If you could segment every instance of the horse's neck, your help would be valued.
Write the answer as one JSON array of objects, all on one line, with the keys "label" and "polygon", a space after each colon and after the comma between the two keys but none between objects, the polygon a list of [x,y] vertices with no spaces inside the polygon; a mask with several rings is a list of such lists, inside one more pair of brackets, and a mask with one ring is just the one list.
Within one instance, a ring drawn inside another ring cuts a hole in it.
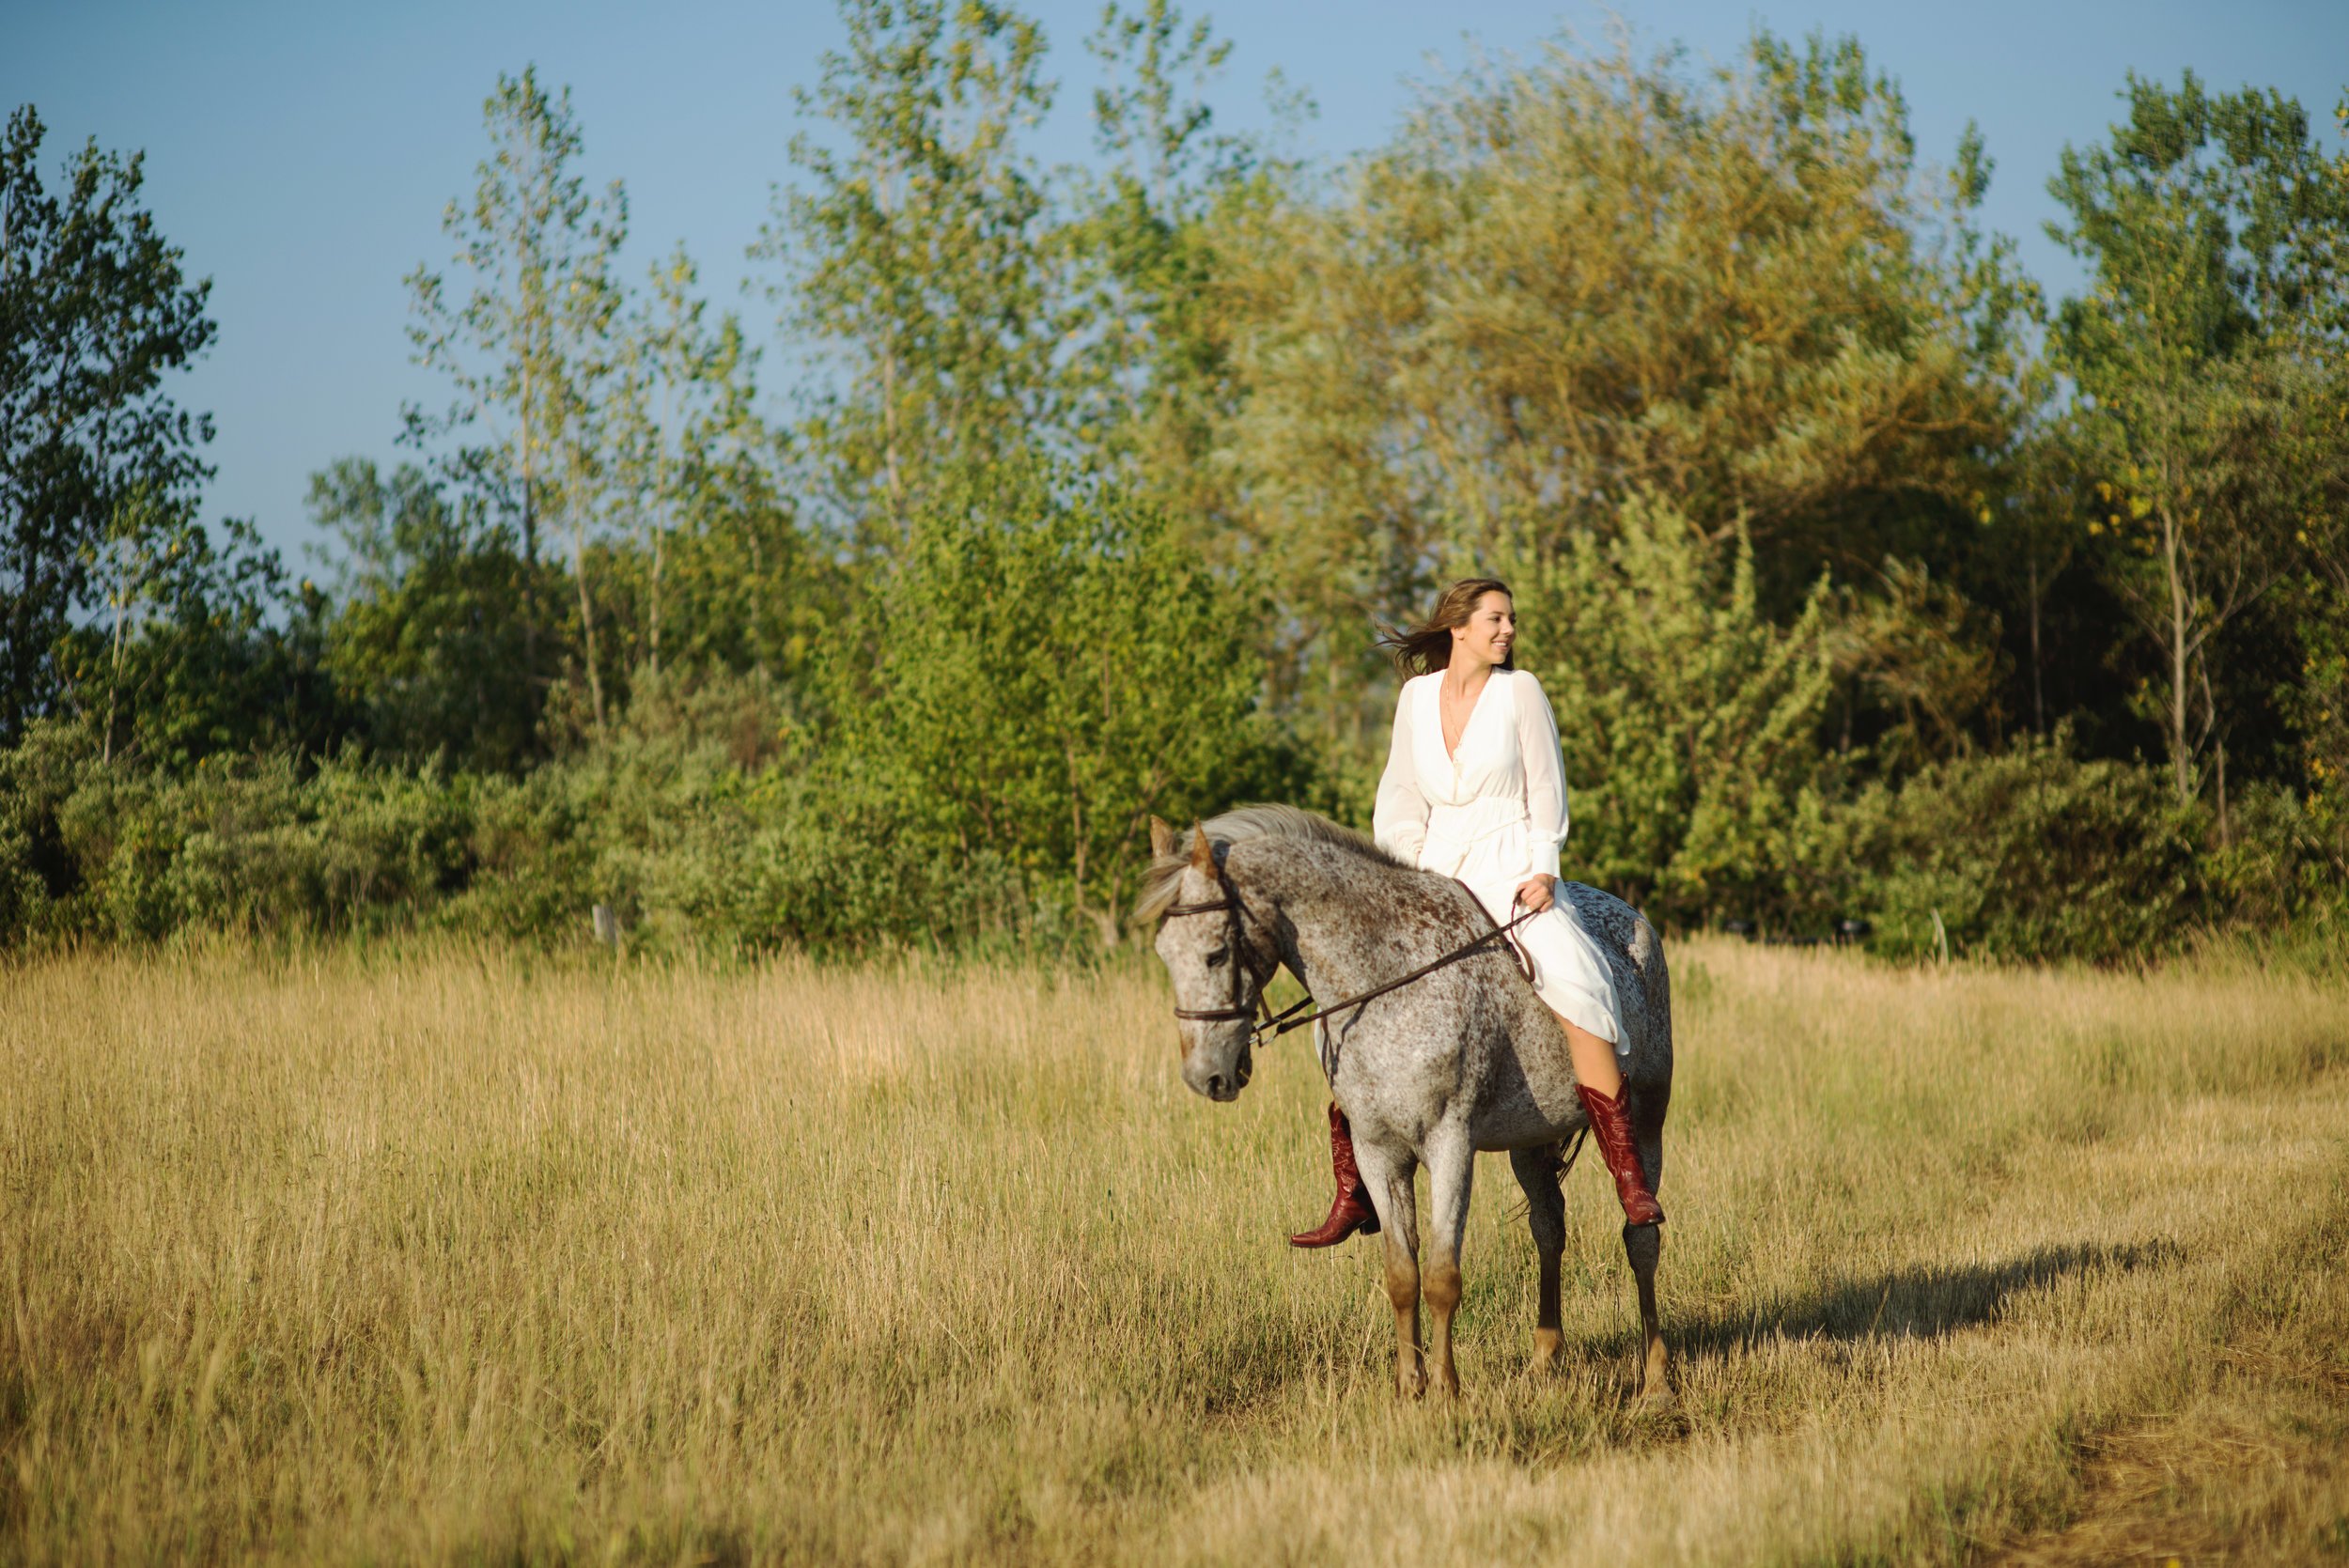
[{"label": "horse's neck", "polygon": [[1366,913],[1372,903],[1364,895],[1392,874],[1392,869],[1325,849],[1318,853],[1293,851],[1252,856],[1252,877],[1281,917],[1272,925],[1282,959],[1316,997],[1377,983],[1383,955]]}]

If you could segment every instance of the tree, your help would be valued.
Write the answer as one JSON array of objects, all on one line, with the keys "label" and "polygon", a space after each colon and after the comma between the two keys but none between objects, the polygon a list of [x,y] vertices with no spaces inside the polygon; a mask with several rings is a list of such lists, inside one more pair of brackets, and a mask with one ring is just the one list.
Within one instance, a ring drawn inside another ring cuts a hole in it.
[{"label": "tree", "polygon": [[746,346],[739,320],[729,313],[708,326],[706,302],[693,296],[699,272],[681,247],[650,270],[651,294],[627,314],[620,330],[604,426],[610,447],[608,491],[640,553],[646,589],[640,654],[656,676],[661,669],[672,540],[679,529],[709,519],[711,491],[766,456],[771,442],[754,409],[752,372],[758,354]]},{"label": "tree", "polygon": [[[1431,87],[1394,143],[1348,171],[1333,201],[1250,211],[1220,288],[1235,327],[1238,396],[1217,442],[1232,510],[1283,582],[1300,584],[1298,619],[1361,648],[1369,620],[1414,607],[1430,578],[1505,554],[1537,563],[1613,528],[1632,496],[1661,494],[1718,550],[1749,537],[1764,613],[1798,616],[1822,568],[1867,582],[1890,555],[1941,565],[1958,551],[1983,482],[1982,453],[2001,447],[2016,418],[2021,295],[1997,249],[1969,245],[1966,220],[1987,168],[1972,137],[1946,182],[1920,174],[1901,97],[1849,40],[1792,47],[1763,34],[1739,67],[1692,81],[1675,57],[1583,56],[1558,43],[1524,65],[1480,65]],[[1373,732],[1380,688],[1367,665],[1341,654],[1321,675],[1317,720],[1338,742]]]},{"label": "tree", "polygon": [[2028,676],[2028,712],[2030,732],[2042,737],[2050,732],[2046,687],[2049,605],[2056,584],[2072,563],[2083,536],[2078,495],[2069,482],[2069,455],[2061,428],[2028,427],[2009,456],[1999,506],[1984,506],[1983,552],[2010,604],[2020,600],[2025,642],[2020,661]]},{"label": "tree", "polygon": [[852,710],[847,742],[882,784],[893,831],[936,846],[969,889],[1009,877],[1033,908],[1056,903],[1112,941],[1146,850],[1149,814],[1204,815],[1248,794],[1277,793],[1297,781],[1254,711],[1261,680],[1247,635],[1262,606],[1201,566],[1156,513],[1118,491],[1061,472],[1033,455],[951,475],[925,499],[890,592],[866,603],[877,657],[869,700]]},{"label": "tree", "polygon": [[1669,502],[1648,495],[1628,502],[1608,536],[1585,530],[1548,561],[1529,565],[1516,582],[1529,631],[1522,655],[1557,708],[1576,825],[1567,850],[1577,877],[1618,892],[1661,920],[1694,923],[1724,911],[1750,916],[1812,911],[1788,884],[1798,861],[1791,846],[1799,817],[1828,776],[1820,734],[1836,685],[1834,597],[1822,582],[1786,627],[1775,626],[1760,605],[1751,545],[1740,538],[1725,564]]},{"label": "tree", "polygon": [[1217,132],[1206,92],[1228,61],[1231,46],[1203,19],[1189,22],[1169,0],[1149,0],[1136,12],[1108,4],[1087,45],[1106,78],[1094,99],[1095,143],[1108,171],[1083,187],[1062,242],[1073,258],[1081,346],[1076,359],[1090,459],[1119,471],[1159,501],[1203,551],[1216,553],[1230,537],[1211,473],[1216,415],[1230,403],[1228,316],[1217,307],[1218,228],[1239,204],[1270,199],[1289,169],[1246,139]]},{"label": "tree", "polygon": [[[2285,688],[2284,703],[2300,752],[2301,776],[2312,819],[2326,837],[2326,871],[2335,891],[2349,886],[2349,549],[2343,549],[2342,523],[2349,516],[2349,475],[2340,463],[2349,442],[2349,289],[2337,287],[2312,300],[2309,317],[2320,347],[2317,356],[2334,389],[2310,427],[2310,435],[2337,460],[2327,474],[2333,493],[2303,510],[2304,562],[2291,587],[2300,657],[2297,677]],[[2336,224],[2310,235],[2327,278],[2349,279],[2349,224]],[[2349,211],[2349,148],[2328,159],[2325,171],[2330,206]],[[2349,92],[2335,105],[2335,126],[2349,138]]]},{"label": "tree", "polygon": [[525,644],[527,628],[511,611],[548,591],[549,569],[526,562],[511,527],[500,520],[478,493],[450,502],[423,468],[404,463],[385,478],[369,460],[347,458],[310,476],[309,505],[314,522],[337,539],[324,658],[333,677],[362,714],[365,735],[379,753],[418,763],[439,757],[460,767],[503,770],[519,767],[534,751],[540,701]]},{"label": "tree", "polygon": [[[542,517],[552,514],[568,532],[582,641],[581,661],[597,726],[606,717],[587,546],[600,511],[599,382],[609,373],[613,327],[621,303],[612,269],[626,234],[626,193],[617,181],[592,198],[573,167],[583,147],[566,88],[552,98],[537,83],[534,66],[515,79],[501,74],[483,109],[492,152],[480,165],[473,206],[448,205],[442,227],[457,246],[452,262],[472,278],[461,302],[454,303],[443,275],[419,265],[407,278],[414,318],[409,331],[417,362],[447,374],[458,396],[440,415],[409,410],[412,441],[474,439],[474,471],[508,491],[518,508],[525,579],[535,581]],[[521,604],[525,662],[535,667],[542,611],[534,597]]]},{"label": "tree", "polygon": [[923,487],[950,468],[1060,425],[1052,273],[1044,244],[1045,194],[1016,138],[1049,108],[1051,88],[1039,75],[1045,40],[1037,25],[1005,7],[980,0],[842,0],[848,49],[825,54],[820,85],[796,95],[801,113],[830,120],[846,142],[837,148],[803,132],[791,145],[809,188],[774,195],[773,211],[751,255],[784,264],[789,276],[776,287],[787,327],[843,354],[846,383],[818,397],[801,436],[824,469],[853,538],[867,549],[903,540]]},{"label": "tree", "polygon": [[2050,189],[2070,216],[2049,231],[2094,268],[2091,291],[2061,305],[2054,343],[2059,365],[2078,385],[2080,459],[2097,503],[2087,528],[2103,541],[2102,570],[2160,656],[2161,713],[2175,794],[2182,804],[2213,786],[2225,835],[2229,708],[2221,638],[2282,580],[2305,546],[2309,489],[2322,489],[2339,442],[2321,426],[2330,399],[2310,330],[2336,303],[2341,282],[2328,253],[2349,208],[2314,146],[2300,105],[2269,90],[2211,96],[2189,71],[2177,90],[2130,76],[2129,116],[2102,147],[2066,150]]},{"label": "tree", "polygon": [[324,606],[313,590],[289,584],[280,557],[245,520],[225,519],[214,535],[194,519],[192,503],[170,503],[143,488],[125,500],[91,559],[91,573],[103,594],[102,615],[72,627],[57,641],[56,660],[70,700],[97,739],[101,762],[128,760],[162,774],[184,772],[207,756],[253,751],[316,752],[334,742],[343,718],[321,671],[319,627]]},{"label": "tree", "polygon": [[134,506],[176,512],[210,473],[198,451],[211,434],[210,420],[179,409],[162,388],[166,372],[185,366],[211,342],[216,327],[205,314],[210,282],[185,280],[182,253],[164,240],[139,204],[144,157],[101,153],[94,140],[66,161],[59,193],[44,188],[38,163],[45,129],[29,104],[12,113],[0,153],[0,741],[11,741],[60,698],[64,675],[54,658],[58,644],[102,591],[93,573],[117,520]]}]

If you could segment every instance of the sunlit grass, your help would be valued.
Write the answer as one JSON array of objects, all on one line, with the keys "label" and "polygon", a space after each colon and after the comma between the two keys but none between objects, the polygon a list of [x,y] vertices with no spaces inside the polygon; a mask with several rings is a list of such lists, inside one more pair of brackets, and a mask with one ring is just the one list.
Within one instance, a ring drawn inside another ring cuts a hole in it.
[{"label": "sunlit grass", "polygon": [[[1069,980],[1013,971],[577,968],[481,955],[59,958],[0,970],[0,1554],[10,1560],[364,1560],[1515,1561],[1591,1552],[1646,1563],[1965,1559],[2001,1546],[2055,1557],[2106,1508],[2114,1453],[2268,1418],[2346,1431],[2342,1248],[2349,1235],[2349,991],[2234,965],[2139,976],[1890,971],[1835,957],[1692,942],[1675,955],[1682,1067],[1668,1136],[1663,1296],[1679,1397],[1660,1414],[1629,1401],[1636,1324],[1610,1193],[1594,1159],[1571,1177],[1563,1374],[1528,1377],[1534,1265],[1503,1160],[1485,1160],[1469,1250],[1458,1406],[1395,1403],[1375,1242],[1306,1256],[1282,1241],[1328,1201],[1318,1080],[1303,1049],[1280,1047],[1237,1104],[1212,1107],[1179,1087],[1162,983],[1143,966]],[[2316,1556],[2349,1530],[2349,1471],[2286,1465],[2295,1481],[2171,1499],[2273,1556]]]}]

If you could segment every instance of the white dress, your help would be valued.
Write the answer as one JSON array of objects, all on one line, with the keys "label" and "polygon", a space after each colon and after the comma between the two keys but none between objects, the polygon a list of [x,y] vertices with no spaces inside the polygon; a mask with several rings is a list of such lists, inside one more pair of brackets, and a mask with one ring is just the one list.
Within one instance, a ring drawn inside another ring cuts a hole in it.
[{"label": "white dress", "polygon": [[[1456,754],[1445,751],[1440,708],[1441,670],[1406,681],[1399,695],[1391,752],[1375,800],[1374,836],[1381,847],[1409,862],[1466,883],[1498,924],[1511,919],[1517,889],[1536,871],[1557,877],[1568,828],[1567,796],[1555,719],[1540,685],[1530,673],[1492,669],[1461,734]],[[1563,897],[1514,933],[1532,962],[1536,993],[1555,1013],[1623,1050],[1626,1041],[1611,981],[1598,949]]]}]

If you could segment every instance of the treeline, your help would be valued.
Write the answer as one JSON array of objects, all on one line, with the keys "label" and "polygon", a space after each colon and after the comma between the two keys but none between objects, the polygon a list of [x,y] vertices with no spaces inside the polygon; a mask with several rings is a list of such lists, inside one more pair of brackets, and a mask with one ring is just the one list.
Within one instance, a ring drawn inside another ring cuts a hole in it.
[{"label": "treeline", "polygon": [[848,42],[801,98],[811,123],[754,254],[795,368],[767,395],[752,331],[707,306],[688,256],[630,269],[625,190],[587,186],[577,115],[530,71],[496,84],[477,188],[447,209],[443,256],[409,275],[414,350],[448,396],[401,411],[402,462],[333,461],[311,483],[326,567],[298,580],[246,524],[198,525],[209,424],[172,403],[166,377],[210,341],[204,292],[139,207],[140,163],[86,147],[45,184],[34,112],[10,120],[0,196],[0,927],[11,941],[441,926],[579,942],[603,903],[638,942],[739,947],[1002,943],[1084,952],[1119,939],[1148,818],[1277,797],[1364,820],[1394,690],[1372,635],[1471,568],[1508,576],[1562,723],[1577,818],[1568,868],[1680,928],[1739,920],[1795,936],[1865,919],[1880,951],[2114,959],[2157,955],[2216,929],[2335,944],[2349,908],[2348,166],[2287,98],[2131,79],[2108,140],[2066,154],[2053,188],[2086,288],[2050,303],[1974,218],[1991,163],[1970,133],[1943,169],[1920,160],[1900,95],[1850,40],[1756,39],[1733,70],[1561,45],[1432,84],[1388,147],[1332,169],[1220,130],[1206,100],[1227,48],[1162,1],[1104,15],[1092,164],[1045,169],[1024,141],[1051,101],[1041,31],[1008,7],[845,0]]}]

